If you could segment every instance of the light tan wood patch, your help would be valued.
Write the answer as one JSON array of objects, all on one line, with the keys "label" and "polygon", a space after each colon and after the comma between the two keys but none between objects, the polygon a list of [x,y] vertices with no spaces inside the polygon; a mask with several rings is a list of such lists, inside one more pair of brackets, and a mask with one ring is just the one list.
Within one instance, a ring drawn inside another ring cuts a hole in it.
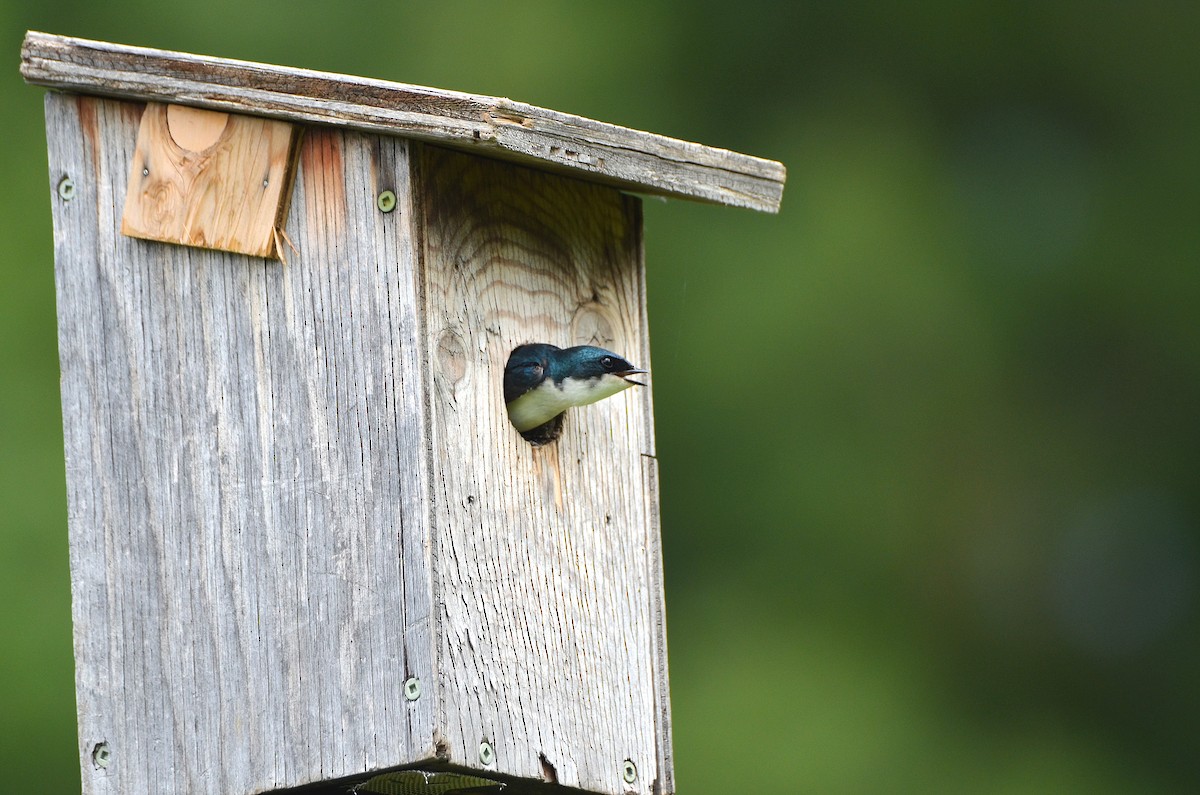
[{"label": "light tan wood patch", "polygon": [[167,105],[167,125],[172,140],[182,149],[193,152],[203,152],[217,143],[228,124],[230,116],[226,113],[201,109],[178,105]]},{"label": "light tan wood patch", "polygon": [[290,181],[290,154],[297,130],[291,123],[149,102],[143,114],[131,167],[121,230],[123,234],[139,238],[279,259],[274,231],[283,218]]}]

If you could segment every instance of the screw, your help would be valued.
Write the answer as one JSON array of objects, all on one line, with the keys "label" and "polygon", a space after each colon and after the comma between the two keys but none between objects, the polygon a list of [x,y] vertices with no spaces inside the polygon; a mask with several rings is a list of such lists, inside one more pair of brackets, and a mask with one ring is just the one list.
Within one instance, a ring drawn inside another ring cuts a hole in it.
[{"label": "screw", "polygon": [[633,761],[629,759],[623,761],[622,772],[624,781],[632,785],[637,779],[637,769]]},{"label": "screw", "polygon": [[493,762],[495,757],[495,753],[491,744],[486,740],[481,742],[479,749],[479,758],[482,764],[489,767]]},{"label": "screw", "polygon": [[95,767],[99,769],[107,768],[110,760],[111,754],[108,744],[105,742],[100,742],[95,745],[92,751],[92,760]]},{"label": "screw", "polygon": [[68,176],[64,176],[59,182],[57,186],[57,192],[61,199],[65,201],[71,201],[75,195],[75,185],[72,179]]},{"label": "screw", "polygon": [[408,701],[415,701],[419,699],[421,695],[421,688],[419,679],[415,677],[409,677],[404,683],[404,694]]},{"label": "screw", "polygon": [[147,166],[142,169],[142,175],[145,177],[149,175],[149,171]]},{"label": "screw", "polygon": [[397,202],[396,196],[394,192],[390,190],[384,190],[378,195],[377,202],[378,209],[384,213],[390,213],[395,209]]}]

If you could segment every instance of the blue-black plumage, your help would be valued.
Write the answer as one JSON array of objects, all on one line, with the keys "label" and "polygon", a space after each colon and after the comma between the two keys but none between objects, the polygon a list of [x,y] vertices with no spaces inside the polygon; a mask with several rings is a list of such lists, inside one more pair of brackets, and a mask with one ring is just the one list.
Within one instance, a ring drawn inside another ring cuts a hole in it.
[{"label": "blue-black plumage", "polygon": [[513,350],[506,366],[504,377],[504,396],[510,421],[528,441],[542,443],[555,439],[560,431],[563,412],[568,408],[590,404],[641,383],[630,376],[648,372],[637,367],[616,353],[593,346],[578,346],[562,349],[548,343],[522,345]]}]

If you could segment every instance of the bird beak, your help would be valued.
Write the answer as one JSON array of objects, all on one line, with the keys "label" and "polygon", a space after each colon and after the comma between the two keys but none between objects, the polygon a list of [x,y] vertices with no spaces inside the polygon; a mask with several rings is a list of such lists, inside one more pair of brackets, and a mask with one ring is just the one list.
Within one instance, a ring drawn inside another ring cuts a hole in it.
[{"label": "bird beak", "polygon": [[631,375],[644,374],[648,374],[648,370],[638,369],[631,369],[626,371],[616,372],[613,374],[630,383],[636,385],[645,386],[644,382],[630,378]]}]

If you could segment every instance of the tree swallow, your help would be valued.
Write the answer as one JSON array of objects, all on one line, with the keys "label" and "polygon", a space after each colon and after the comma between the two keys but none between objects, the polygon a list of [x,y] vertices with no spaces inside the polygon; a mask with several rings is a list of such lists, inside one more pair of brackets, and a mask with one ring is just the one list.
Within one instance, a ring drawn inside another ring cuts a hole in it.
[{"label": "tree swallow", "polygon": [[503,380],[504,396],[510,421],[523,437],[536,446],[555,440],[561,431],[563,413],[570,407],[590,404],[642,383],[629,377],[648,372],[636,367],[618,354],[593,346],[579,346],[562,349],[550,344],[539,343],[519,346],[513,350],[506,366]]}]

